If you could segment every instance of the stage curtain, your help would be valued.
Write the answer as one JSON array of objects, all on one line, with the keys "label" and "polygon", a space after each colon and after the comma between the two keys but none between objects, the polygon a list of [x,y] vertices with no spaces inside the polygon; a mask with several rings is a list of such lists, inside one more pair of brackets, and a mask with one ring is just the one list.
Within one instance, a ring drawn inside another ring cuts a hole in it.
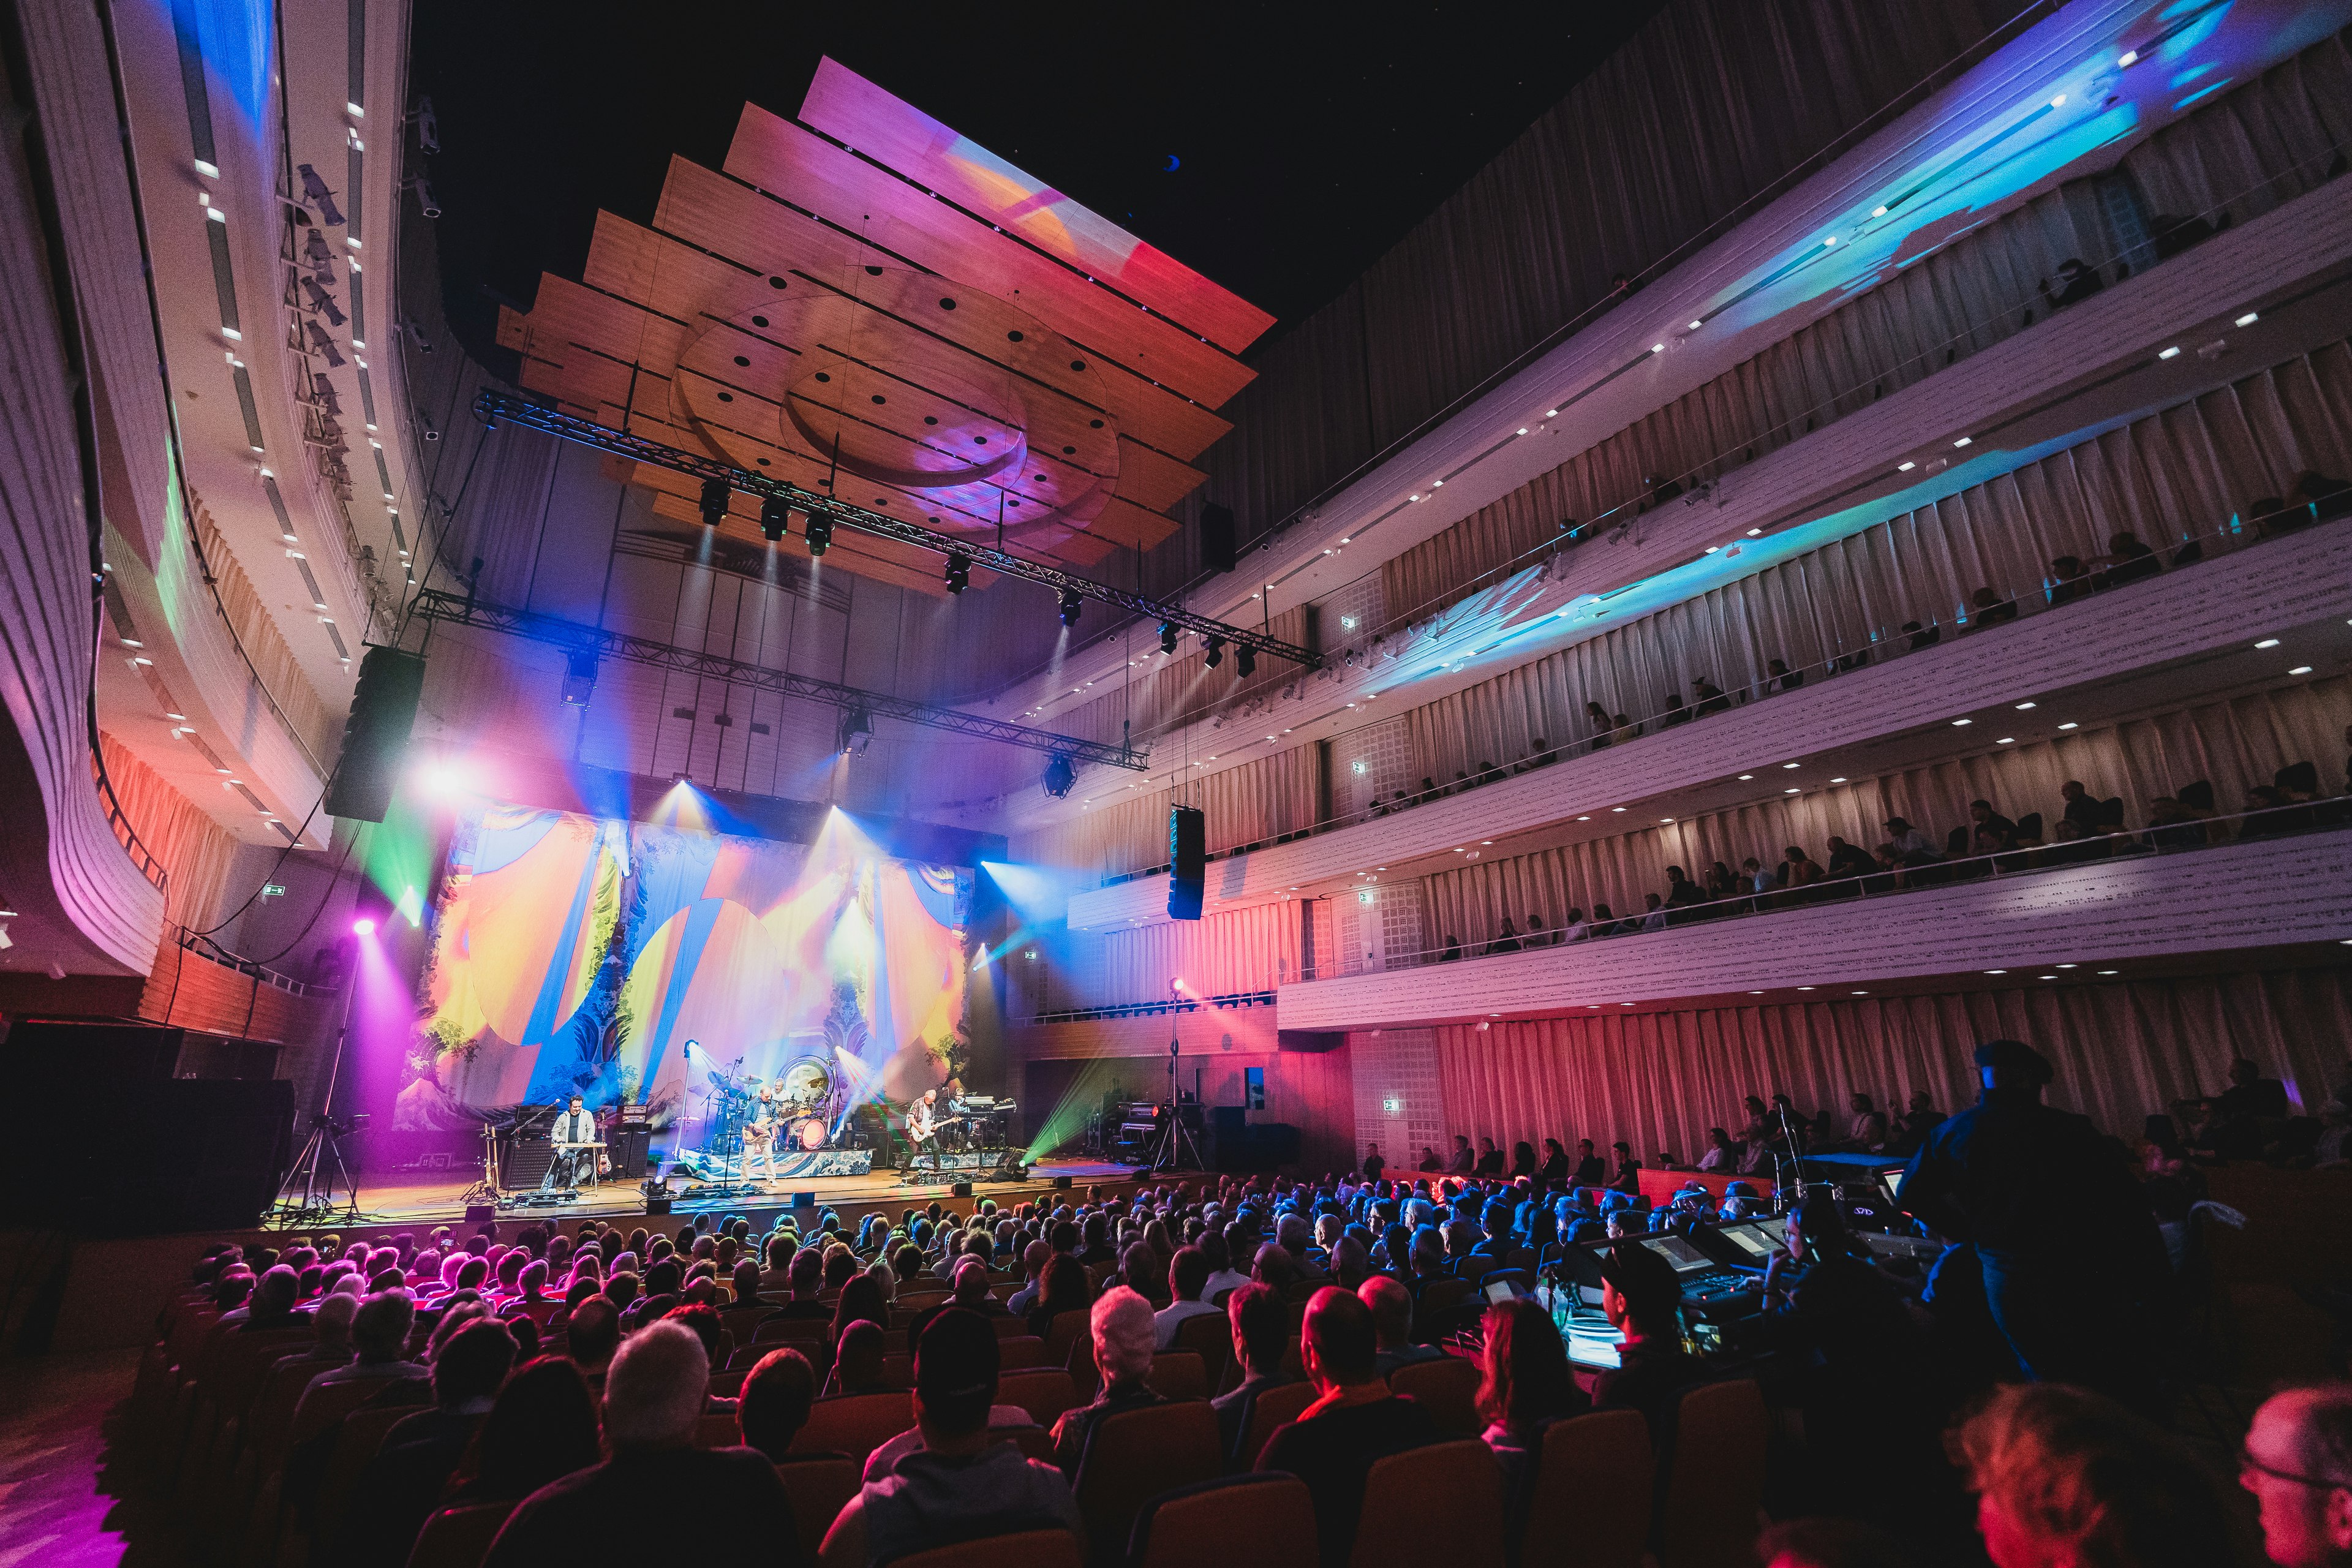
[{"label": "stage curtain", "polygon": [[[2068,258],[2091,262],[2109,283],[2118,280],[2117,263],[2140,271],[2156,260],[2143,220],[2155,214],[2226,213],[2242,223],[2320,184],[2352,123],[2352,55],[2339,34],[2136,144],[2116,169],[2069,181],[1963,236],[1751,358],[1382,565],[1381,579],[1391,624],[1423,617],[1524,565],[1560,537],[1568,519],[1606,530],[1638,515],[1652,475],[1706,482],[2021,331],[2049,313],[2037,288]],[[2102,196],[2117,181],[2123,200],[2112,207]]]},{"label": "stage curtain", "polygon": [[183,794],[181,790],[102,731],[100,747],[107,775],[135,835],[166,869],[164,923],[200,929],[211,924],[239,846],[234,837]]},{"label": "stage curtain", "polygon": [[1483,760],[1507,763],[1527,752],[1537,735],[1557,744],[1591,739],[1586,700],[1644,720],[1659,712],[1669,691],[1689,696],[1693,677],[1707,676],[1727,690],[1761,681],[1773,657],[1797,667],[1868,646],[1913,618],[1951,626],[1979,585],[1993,585],[2031,611],[2040,603],[2046,562],[2060,553],[2103,554],[2112,533],[2128,530],[2163,552],[2187,531],[2217,528],[2251,498],[2284,493],[2299,471],[2352,472],[2352,346],[2339,342],[2146,418],[1407,712],[1416,775],[1448,783]]},{"label": "stage curtain", "polygon": [[1261,377],[1223,411],[1238,428],[1208,453],[1209,491],[1260,528],[1277,522],[1327,485],[1608,295],[1614,274],[1639,275],[1954,60],[2014,12],[2008,4],[1908,0],[1684,0],[1667,6],[1332,301],[1253,358]]},{"label": "stage curtain", "polygon": [[2144,824],[2149,799],[2197,780],[2210,781],[2223,812],[2240,810],[2246,791],[2292,762],[2315,762],[2323,792],[2352,791],[2343,773],[2346,727],[2352,722],[2352,678],[2335,677],[1941,763],[1723,812],[1644,826],[1611,837],[1442,870],[1421,880],[1423,941],[1438,952],[1453,938],[1483,945],[1507,917],[1523,931],[1531,913],[1556,929],[1571,910],[1607,902],[1617,918],[1642,913],[1646,892],[1666,892],[1665,867],[1675,864],[1702,882],[1710,862],[1719,859],[1734,870],[1750,855],[1769,869],[1794,845],[1826,864],[1830,834],[1869,849],[1888,837],[1884,821],[1898,814],[1940,842],[1950,829],[1970,824],[1969,802],[1982,798],[2013,819],[2038,811],[2053,825],[2064,812],[2060,785],[2077,779],[2095,799],[2122,798],[2127,825]]},{"label": "stage curtain", "polygon": [[1497,1140],[1627,1141],[1646,1164],[1663,1151],[1694,1163],[1712,1126],[1738,1131],[1743,1095],[1788,1092],[1804,1113],[1830,1108],[1844,1124],[1848,1094],[1859,1090],[1896,1108],[1923,1088],[1947,1113],[1977,1100],[1971,1051],[1984,1038],[2015,1037],[2046,1055],[2057,1069],[2049,1102],[2089,1116],[2105,1131],[2128,1138],[2179,1097],[2222,1089],[2230,1059],[2242,1054],[2284,1084],[2298,1114],[2314,1115],[2347,1075],[2346,1040],[2352,1036],[2352,979],[2344,969],[2303,969],[2159,980],[1496,1023],[1485,1030],[1459,1025],[1436,1031],[1446,1131]]}]

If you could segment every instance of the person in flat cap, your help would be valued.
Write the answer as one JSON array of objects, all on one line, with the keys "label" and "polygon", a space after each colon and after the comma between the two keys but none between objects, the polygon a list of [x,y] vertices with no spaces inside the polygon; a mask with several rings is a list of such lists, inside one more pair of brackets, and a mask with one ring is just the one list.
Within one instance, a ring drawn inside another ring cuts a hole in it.
[{"label": "person in flat cap", "polygon": [[1935,1126],[1912,1159],[1901,1188],[1901,1207],[1943,1237],[1975,1249],[1992,1319],[2027,1379],[2079,1384],[2145,1405],[2155,1380],[2148,1321],[2169,1275],[2156,1220],[2125,1163],[2086,1118],[2042,1104],[2042,1095],[2055,1076],[2049,1059],[2022,1042],[2000,1037],[1980,1043],[1973,1055],[1982,1088],[1979,1103]]}]

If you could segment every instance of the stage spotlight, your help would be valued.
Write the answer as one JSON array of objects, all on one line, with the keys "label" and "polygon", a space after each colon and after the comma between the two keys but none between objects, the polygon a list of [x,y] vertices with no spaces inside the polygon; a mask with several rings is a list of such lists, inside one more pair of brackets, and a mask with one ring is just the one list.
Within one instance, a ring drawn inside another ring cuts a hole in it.
[{"label": "stage spotlight", "polygon": [[717,528],[728,513],[730,489],[724,479],[712,479],[705,481],[701,489],[699,503],[701,521],[706,526]]},{"label": "stage spotlight", "polygon": [[822,514],[811,511],[807,517],[805,527],[805,540],[812,557],[822,557],[829,547],[834,530],[833,521]]},{"label": "stage spotlight", "polygon": [[779,541],[786,534],[789,511],[787,504],[782,498],[772,495],[763,500],[761,511],[760,523],[762,535],[770,543]]},{"label": "stage spotlight", "polygon": [[1084,601],[1075,589],[1065,588],[1061,593],[1059,603],[1059,619],[1065,626],[1075,626],[1081,616]]},{"label": "stage spotlight", "polygon": [[376,930],[376,921],[372,918],[362,916],[353,921],[352,927],[353,934],[362,937],[373,935]]},{"label": "stage spotlight", "polygon": [[1180,634],[1179,629],[1174,623],[1163,621],[1159,627],[1160,647],[1163,654],[1172,656],[1176,653]]},{"label": "stage spotlight", "polygon": [[1224,652],[1224,642],[1222,637],[1210,637],[1203,638],[1205,647],[1204,667],[1213,669],[1223,663]]},{"label": "stage spotlight", "polygon": [[844,713],[839,736],[841,752],[847,755],[854,750],[862,756],[871,740],[873,731],[870,715],[863,709],[855,709]]},{"label": "stage spotlight", "polygon": [[598,672],[598,655],[593,648],[574,648],[566,653],[566,670],[561,689],[561,702],[566,706],[584,709],[591,700]]},{"label": "stage spotlight", "polygon": [[1055,799],[1066,798],[1075,785],[1076,774],[1074,766],[1066,757],[1059,753],[1054,753],[1044,769],[1041,783],[1046,794]]},{"label": "stage spotlight", "polygon": [[1255,673],[1255,654],[1254,648],[1244,645],[1238,645],[1235,649],[1236,676],[1246,679]]},{"label": "stage spotlight", "polygon": [[971,563],[969,555],[960,551],[951,551],[947,557],[944,578],[946,586],[950,595],[960,595],[968,588]]}]

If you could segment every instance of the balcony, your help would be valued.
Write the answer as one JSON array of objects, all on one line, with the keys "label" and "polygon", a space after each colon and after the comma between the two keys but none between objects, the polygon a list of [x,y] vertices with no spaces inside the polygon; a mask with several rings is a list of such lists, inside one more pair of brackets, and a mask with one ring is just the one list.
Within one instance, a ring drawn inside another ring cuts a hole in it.
[{"label": "balcony", "polygon": [[2352,923],[2352,828],[2340,827],[2187,851],[2143,854],[1692,924],[1653,932],[1287,985],[1278,993],[1279,1028],[1315,1031],[1487,1021],[1610,1009],[1789,1002],[1980,984],[1986,976],[2072,981],[2341,959]]},{"label": "balcony", "polygon": [[[1822,679],[1789,691],[1391,815],[1225,858],[1209,867],[1207,903],[1212,911],[1351,886],[1369,874],[1392,883],[1468,853],[1487,858],[1608,834],[1645,802],[1684,816],[1733,806],[1756,793],[1733,775],[1768,763],[1787,769],[1799,788],[1835,774],[1865,776],[1981,750],[1990,739],[1974,725],[1975,715],[2034,698],[2047,721],[2073,699],[2085,718],[2109,719],[2179,705],[2283,674],[2254,640],[2290,634],[2333,669],[2352,655],[2352,520],[2337,520],[2157,578]],[[1154,875],[1073,894],[1068,917],[1072,931],[1112,931],[1165,918],[1166,877]]]}]

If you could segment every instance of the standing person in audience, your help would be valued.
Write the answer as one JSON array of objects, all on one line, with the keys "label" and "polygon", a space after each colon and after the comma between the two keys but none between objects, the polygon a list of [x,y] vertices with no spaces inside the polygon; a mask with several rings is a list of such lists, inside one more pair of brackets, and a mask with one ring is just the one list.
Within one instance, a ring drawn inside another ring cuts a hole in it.
[{"label": "standing person in audience", "polygon": [[912,1404],[921,1444],[866,1481],[827,1531],[818,1561],[831,1568],[868,1568],[942,1545],[1058,1527],[1077,1536],[1082,1521],[1069,1484],[1053,1466],[1025,1458],[1019,1447],[992,1431],[992,1414],[1000,1384],[1000,1347],[995,1333],[984,1320],[961,1309],[950,1309],[930,1322],[916,1349]]},{"label": "standing person in audience", "polygon": [[1276,1430],[1258,1458],[1257,1469],[1297,1474],[1314,1498],[1322,1568],[1348,1568],[1369,1469],[1375,1459],[1440,1441],[1444,1435],[1419,1405],[1393,1394],[1377,1369],[1377,1335],[1370,1310],[1355,1295],[1327,1287],[1310,1300],[1302,1330],[1302,1362],[1318,1396],[1297,1420]]},{"label": "standing person in audience", "polygon": [[1055,1461],[1065,1478],[1076,1482],[1088,1440],[1097,1426],[1108,1416],[1167,1402],[1147,1384],[1154,1351],[1154,1321],[1150,1302],[1141,1295],[1124,1287],[1113,1287],[1092,1305],[1090,1320],[1096,1362],[1102,1379],[1101,1390],[1092,1404],[1066,1411],[1053,1428]]},{"label": "standing person in audience", "polygon": [[1368,1182],[1378,1183],[1386,1166],[1386,1163],[1380,1153],[1377,1143],[1368,1143],[1361,1165],[1361,1173]]},{"label": "standing person in audience", "polygon": [[650,1563],[675,1556],[678,1519],[671,1508],[646,1506],[649,1499],[692,1500],[695,1552],[714,1561],[798,1564],[804,1561],[788,1498],[767,1456],[748,1448],[696,1449],[692,1442],[705,1406],[709,1367],[701,1342],[689,1328],[663,1320],[630,1336],[612,1363],[604,1402],[604,1432],[610,1458],[540,1489],[517,1507],[492,1544],[483,1568],[532,1568],[589,1555],[616,1563]]},{"label": "standing person in audience", "polygon": [[2230,1529],[2207,1472],[2177,1441],[2108,1399],[2079,1388],[2045,1384],[2003,1385],[1954,1434],[1954,1458],[1978,1498],[1978,1524],[1986,1555],[1997,1568],[2209,1568],[2234,1561]]},{"label": "standing person in audience", "polygon": [[1482,1323],[1481,1380],[1476,1397],[1477,1413],[1487,1424],[1481,1435],[1504,1470],[1507,1551],[1515,1556],[1528,1511],[1546,1427],[1556,1420],[1589,1410],[1591,1403],[1576,1380],[1549,1311],[1529,1296],[1487,1307]]},{"label": "standing person in audience", "polygon": [[2280,1568],[2352,1568],[2352,1384],[2291,1388],[2273,1395],[2256,1410],[2240,1451],[2239,1484],[2256,1499],[2265,1555]]},{"label": "standing person in audience", "polygon": [[2018,1041],[1997,1038],[1979,1046],[1974,1057],[1983,1087],[1979,1104],[1938,1124],[1911,1160],[1901,1190],[1901,1207],[1946,1237],[1971,1244],[1980,1262],[1985,1299],[2024,1376],[2036,1381],[2070,1382],[2146,1398],[2151,1380],[2144,1309],[2170,1278],[2163,1246],[2146,1198],[2087,1118],[2045,1106],[2042,1093],[2054,1075],[2046,1058]]},{"label": "standing person in audience", "polygon": [[1650,1248],[1636,1242],[1622,1242],[1601,1256],[1602,1311],[1622,1337],[1620,1367],[1601,1372],[1593,1386],[1592,1404],[1597,1410],[1634,1409],[1645,1415],[1654,1447],[1665,1448],[1673,1437],[1674,1416],[1684,1391],[1704,1374],[1699,1363],[1684,1350],[1680,1324],[1681,1292],[1671,1264]]},{"label": "standing person in audience", "polygon": [[1258,1395],[1267,1389],[1286,1385],[1296,1380],[1282,1369],[1288,1338],[1287,1316],[1279,1293],[1268,1286],[1251,1282],[1234,1290],[1227,1303],[1234,1354],[1244,1376],[1238,1386],[1211,1401],[1219,1425],[1221,1447],[1229,1466],[1236,1462],[1242,1439],[1246,1436]]}]

